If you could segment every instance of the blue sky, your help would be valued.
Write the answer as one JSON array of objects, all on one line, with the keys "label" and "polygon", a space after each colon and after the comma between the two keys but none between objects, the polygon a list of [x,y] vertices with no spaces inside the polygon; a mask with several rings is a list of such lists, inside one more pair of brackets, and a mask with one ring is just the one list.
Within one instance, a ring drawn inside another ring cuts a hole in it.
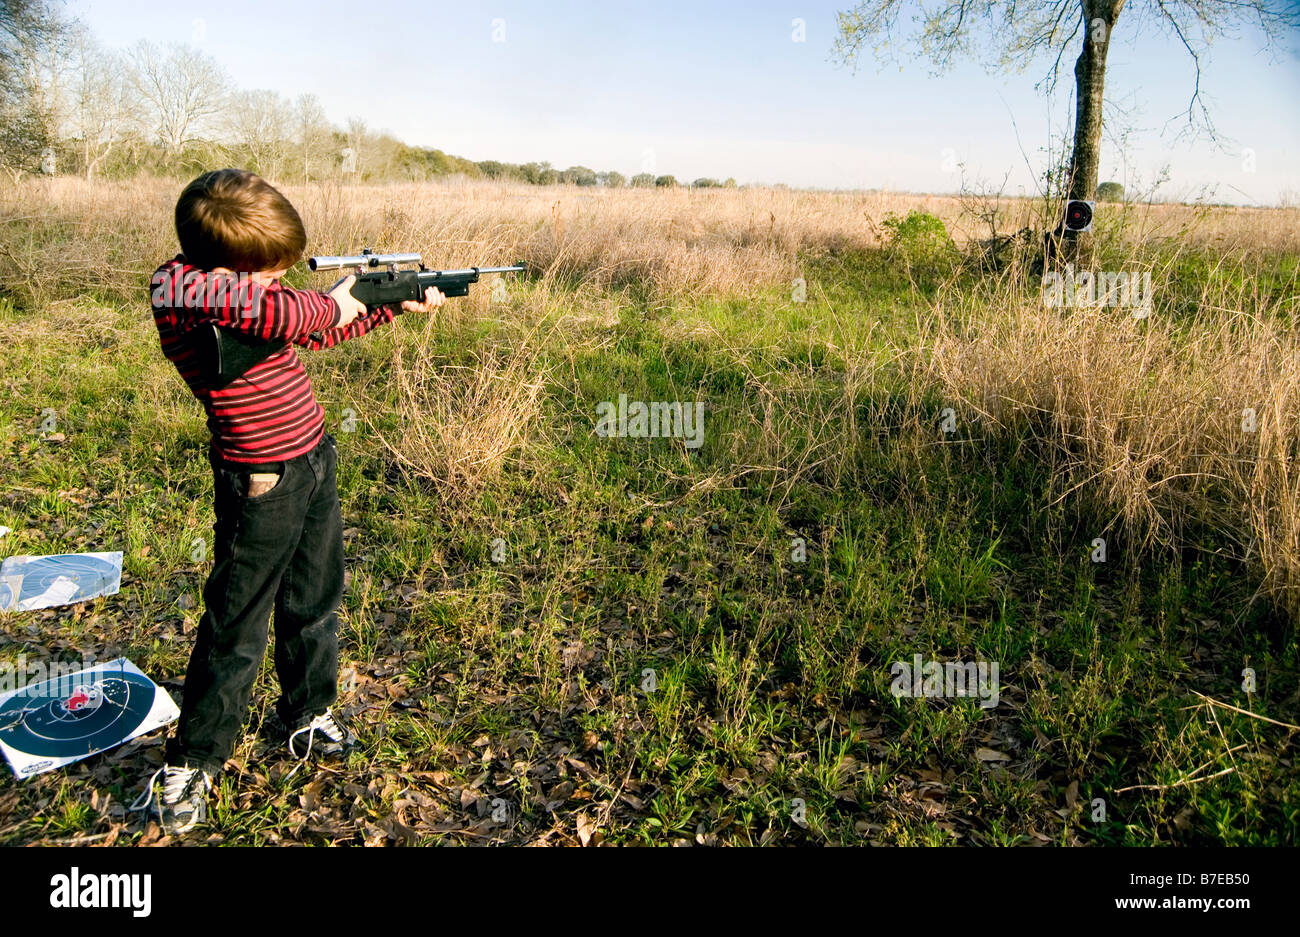
[{"label": "blue sky", "polygon": [[[920,57],[884,67],[865,59],[855,74],[830,60],[837,12],[852,2],[552,2],[434,3],[255,2],[193,3],[180,0],[70,0],[67,7],[108,47],[125,47],[141,39],[193,45],[218,60],[241,88],[270,88],[288,96],[313,91],[338,125],[353,115],[404,140],[478,160],[548,161],[560,169],[575,164],[633,174],[646,168],[687,180],[703,176],[802,186],[948,192],[968,183],[1005,183],[1008,193],[1033,192],[1049,138],[1058,142],[1071,110],[1073,85],[1069,64],[1052,99],[1033,90],[1047,62],[1018,74],[991,74],[968,60],[938,78]],[[1134,133],[1125,154],[1107,146],[1101,177],[1143,186],[1168,164],[1167,197],[1192,197],[1209,184],[1220,201],[1271,205],[1284,195],[1300,196],[1300,36],[1270,57],[1254,32],[1214,43],[1201,83],[1226,151],[1205,140],[1175,140],[1193,83],[1193,64],[1176,41],[1122,14],[1110,48],[1107,98],[1130,109]],[[805,21],[805,42],[792,40],[794,19]]]}]

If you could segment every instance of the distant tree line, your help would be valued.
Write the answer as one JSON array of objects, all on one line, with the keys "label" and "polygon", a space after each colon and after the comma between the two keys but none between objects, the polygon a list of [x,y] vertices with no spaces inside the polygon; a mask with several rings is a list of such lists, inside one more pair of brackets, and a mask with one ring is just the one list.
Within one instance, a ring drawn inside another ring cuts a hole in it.
[{"label": "distant tree line", "polygon": [[[53,0],[0,0],[0,168],[16,179],[24,173],[77,173],[86,177],[125,178],[139,173],[185,175],[218,163],[245,167],[278,181],[310,181],[325,178],[370,181],[420,180],[456,174],[539,184],[569,183],[584,186],[670,187],[679,185],[673,176],[643,173],[631,177],[581,166],[558,169],[545,162],[517,164],[489,160],[473,161],[432,148],[410,146],[388,134],[372,132],[361,118],[351,118],[343,128],[330,123],[317,96],[305,94],[291,100],[269,90],[234,91],[232,79],[213,58],[190,46],[163,47],[143,41],[121,53],[102,47],[83,26],[63,20]],[[696,187],[736,186],[735,180],[697,179]]]}]

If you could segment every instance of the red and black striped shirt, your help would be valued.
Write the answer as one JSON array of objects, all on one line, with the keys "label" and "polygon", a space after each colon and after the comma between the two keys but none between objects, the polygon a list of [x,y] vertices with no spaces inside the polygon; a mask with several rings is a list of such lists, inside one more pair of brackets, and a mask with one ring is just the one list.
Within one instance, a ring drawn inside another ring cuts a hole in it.
[{"label": "red and black striped shirt", "polygon": [[[245,276],[212,273],[186,263],[182,254],[160,266],[151,280],[151,304],[163,351],[205,409],[216,453],[228,461],[251,464],[284,461],[312,450],[324,433],[324,412],[316,400],[307,375],[292,346],[314,349],[331,347],[393,320],[400,310],[387,306],[372,309],[343,328],[333,327],[341,315],[337,303],[325,293],[284,288],[277,280],[264,287]],[[196,352],[186,335],[197,326],[213,324],[268,341],[285,341],[286,347],[263,360],[222,389],[210,387],[203,378]]]}]

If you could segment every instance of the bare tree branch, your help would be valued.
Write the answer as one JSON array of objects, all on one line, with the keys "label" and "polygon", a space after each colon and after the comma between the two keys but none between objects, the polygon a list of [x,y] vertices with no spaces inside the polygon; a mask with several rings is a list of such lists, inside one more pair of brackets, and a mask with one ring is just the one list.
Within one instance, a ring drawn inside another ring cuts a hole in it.
[{"label": "bare tree branch", "polygon": [[[1080,6],[1078,18],[1074,20],[1074,25],[1069,35],[1058,44],[1058,51],[1052,66],[1047,75],[1039,84],[1045,86],[1046,93],[1050,94],[1054,92],[1059,76],[1060,63],[1065,52],[1072,44],[1084,21],[1084,13]],[[1059,17],[1064,14],[1065,10],[1069,5],[1069,0],[1062,0],[1061,5],[1062,9],[1057,21],[1059,24]],[[1056,27],[1054,24],[1052,34],[1042,41],[1048,41],[1055,36]]]},{"label": "bare tree branch", "polygon": [[197,137],[221,108],[229,82],[223,70],[213,59],[187,46],[176,47],[168,56],[149,42],[141,42],[134,48],[135,80],[138,91],[151,108],[155,132],[167,155],[174,156]]},{"label": "bare tree branch", "polygon": [[1169,9],[1166,0],[1156,0],[1156,5],[1161,15],[1170,25],[1192,60],[1195,71],[1193,91],[1186,112],[1189,128],[1195,125],[1195,109],[1199,106],[1202,117],[1211,139],[1217,142],[1217,138],[1208,112],[1201,98],[1201,84],[1202,70],[1200,56],[1185,34],[1183,27]]}]

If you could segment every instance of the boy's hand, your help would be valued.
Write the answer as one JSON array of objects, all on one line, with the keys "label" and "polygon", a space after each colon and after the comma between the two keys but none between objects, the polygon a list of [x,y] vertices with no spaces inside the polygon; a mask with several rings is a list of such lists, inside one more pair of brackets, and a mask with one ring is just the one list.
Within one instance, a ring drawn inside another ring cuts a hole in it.
[{"label": "boy's hand", "polygon": [[367,313],[366,306],[350,294],[350,288],[356,281],[356,275],[349,275],[335,284],[327,294],[336,301],[341,311],[341,317],[334,327],[341,328],[351,324],[358,316]]},{"label": "boy's hand", "polygon": [[425,302],[421,304],[408,300],[401,303],[401,307],[405,312],[427,313],[440,306],[445,302],[446,296],[435,287],[429,286],[425,292]]}]

